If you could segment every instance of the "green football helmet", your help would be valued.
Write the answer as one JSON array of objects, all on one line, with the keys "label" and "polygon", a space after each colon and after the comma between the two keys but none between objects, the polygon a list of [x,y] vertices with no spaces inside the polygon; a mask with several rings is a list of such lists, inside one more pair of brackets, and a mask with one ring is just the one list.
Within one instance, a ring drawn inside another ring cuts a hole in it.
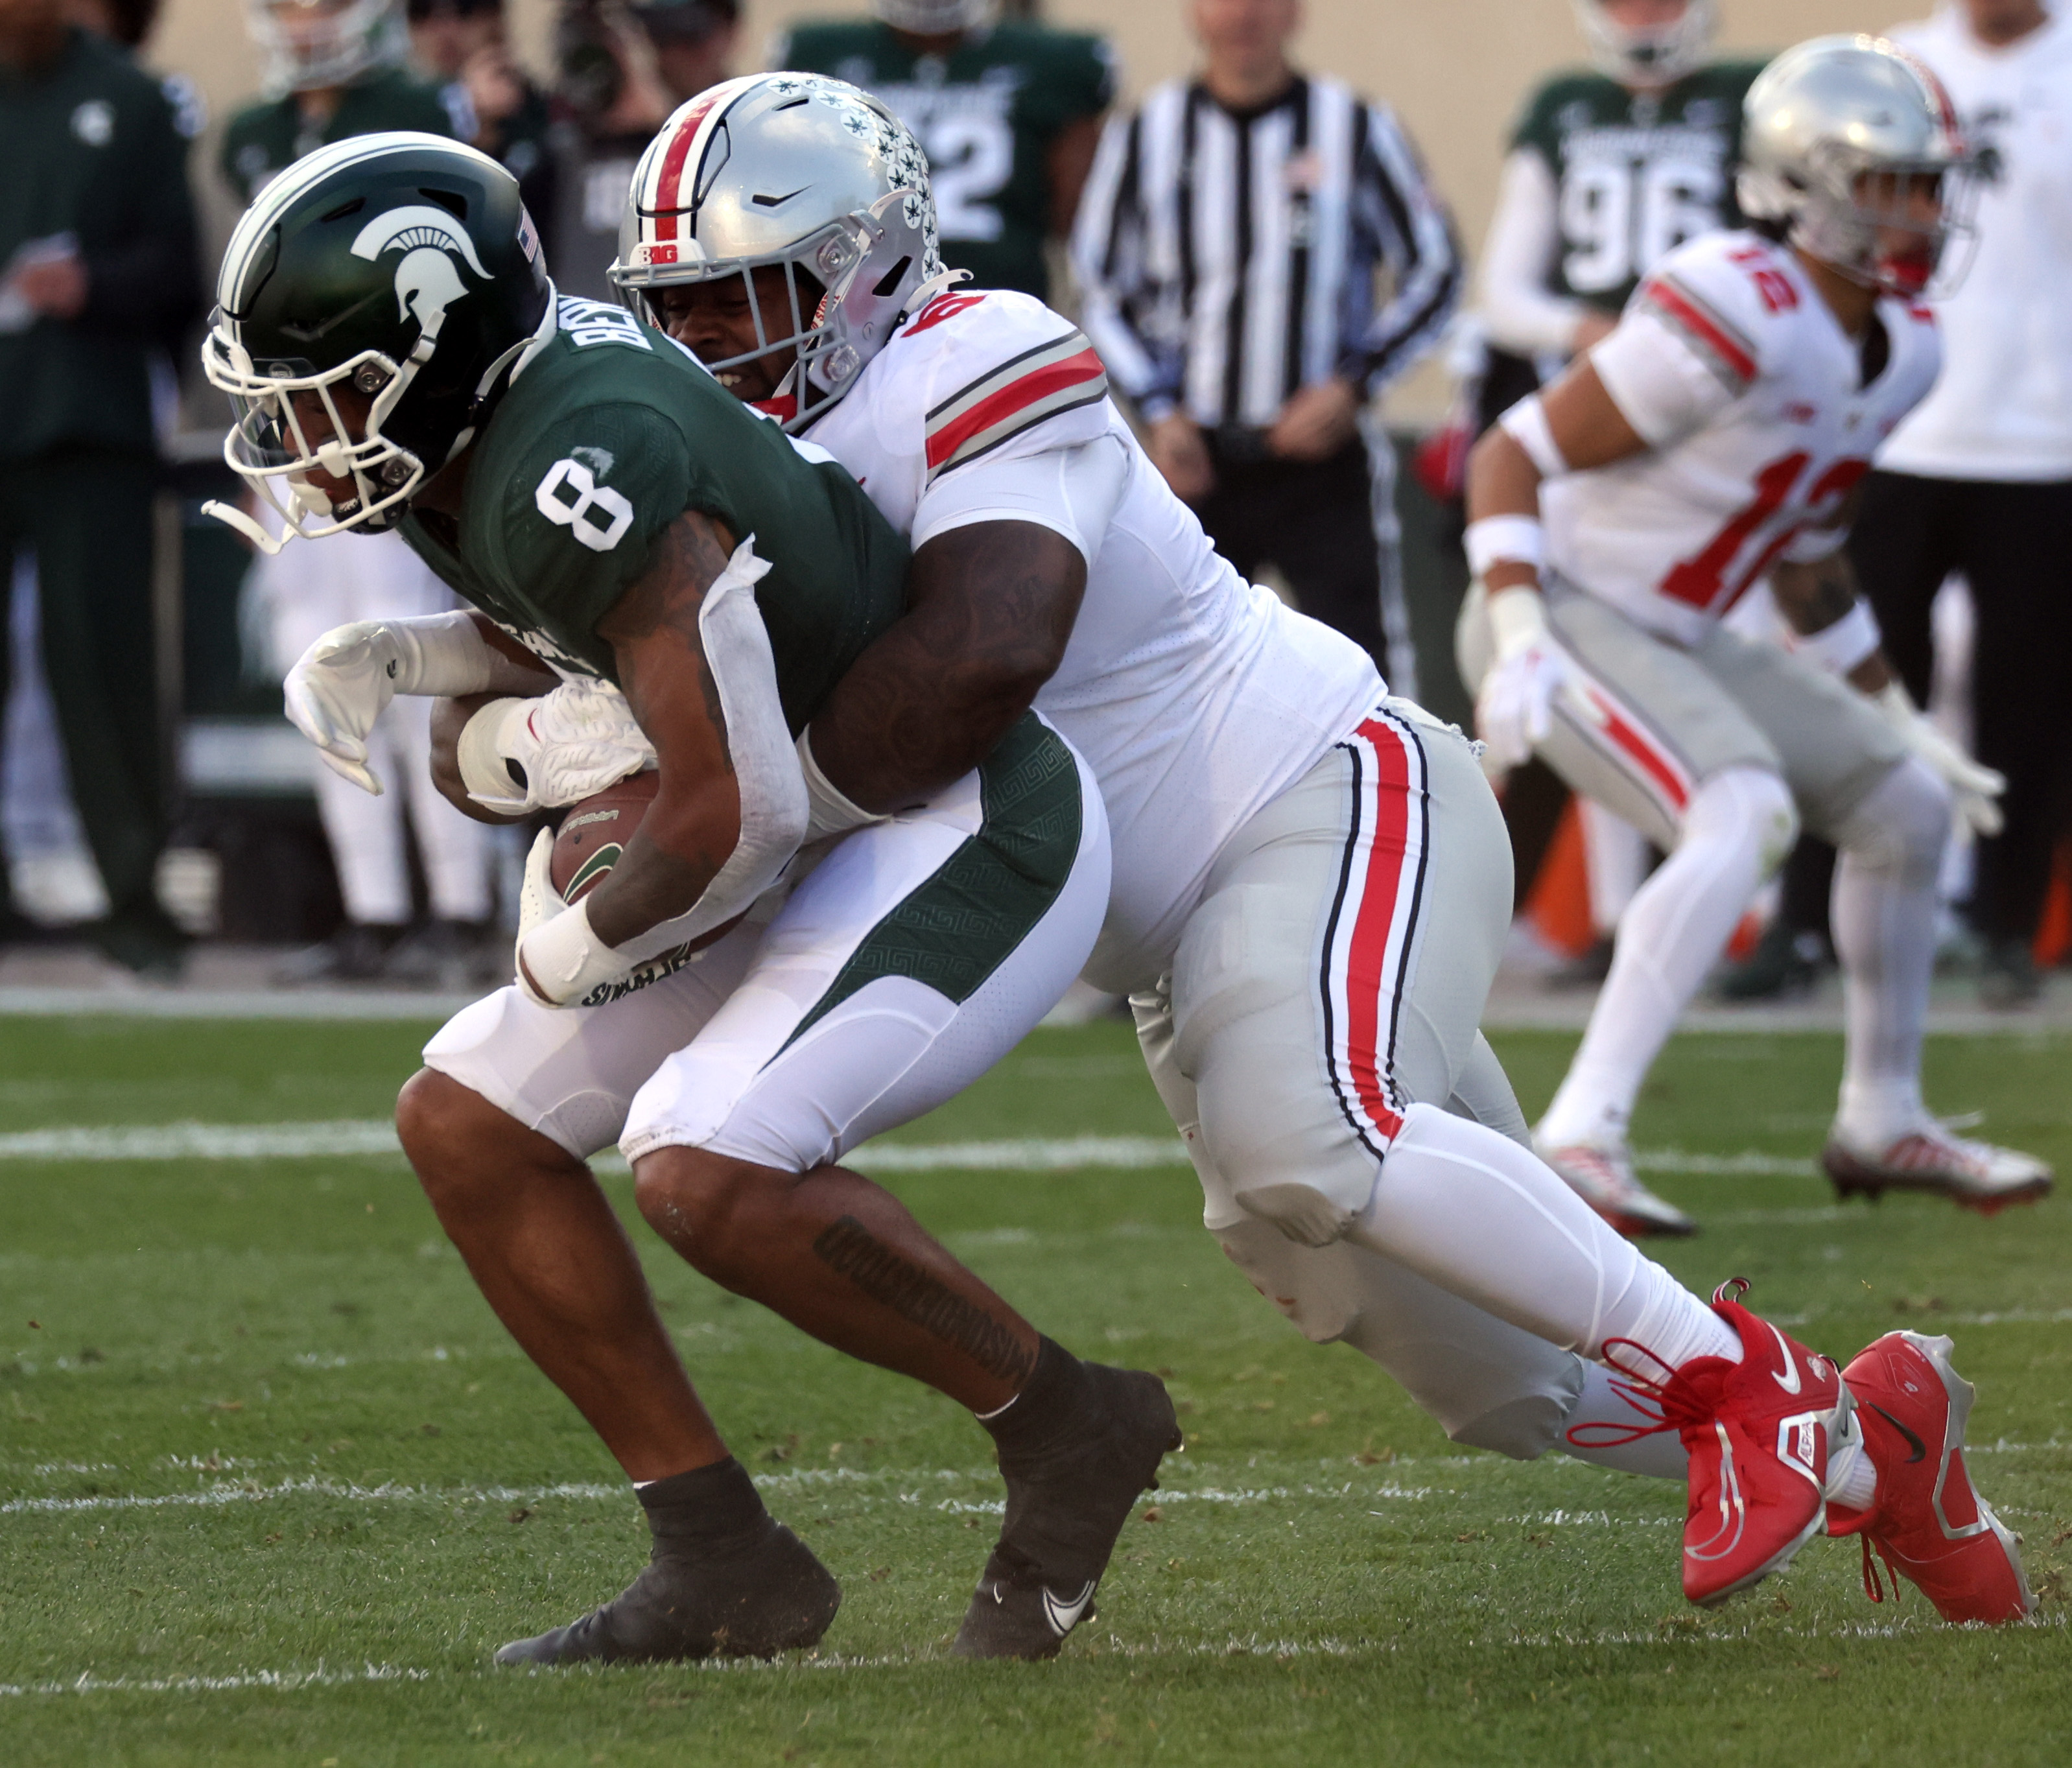
[{"label": "green football helmet", "polygon": [[[509,172],[476,150],[430,134],[396,133],[357,137],[310,154],[268,185],[240,220],[224,257],[204,363],[209,381],[230,396],[236,420],[225,442],[225,458],[282,520],[278,539],[243,512],[212,504],[208,509],[270,553],[290,539],[393,526],[424,482],[462,452],[494,406],[525,350],[550,331],[553,296],[536,233]],[[336,500],[309,475],[352,482],[354,495]]]}]

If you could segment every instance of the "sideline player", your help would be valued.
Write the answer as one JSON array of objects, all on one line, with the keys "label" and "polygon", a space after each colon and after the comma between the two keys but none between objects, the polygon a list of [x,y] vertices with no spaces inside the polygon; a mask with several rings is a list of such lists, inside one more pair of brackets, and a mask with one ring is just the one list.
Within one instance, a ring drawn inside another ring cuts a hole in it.
[{"label": "sideline player", "polygon": [[[1488,343],[1479,388],[1477,434],[1610,332],[1644,273],[1671,250],[1700,234],[1741,224],[1733,195],[1745,94],[1762,66],[1758,60],[1708,60],[1718,22],[1715,0],[1573,0],[1595,68],[1558,72],[1530,95],[1512,137],[1482,257],[1479,304]],[[1618,919],[1646,875],[1648,848],[1638,832],[1591,799],[1578,798],[1597,946],[1561,972],[1566,980],[1602,981]]]},{"label": "sideline player", "polygon": [[[652,805],[610,875],[572,907],[553,895],[544,840],[530,865],[516,985],[467,1009],[433,1039],[399,1106],[399,1132],[442,1223],[504,1324],[588,1419],[637,1485],[655,1539],[652,1561],[624,1594],[570,1626],[504,1648],[504,1663],[759,1654],[813,1643],[832,1618],[840,1593],[811,1552],[772,1519],[691,1388],[617,1219],[584,1160],[617,1141],[631,1160],[643,1215],[690,1263],[838,1349],[927,1382],[976,1413],[997,1441],[1008,1494],[1005,1527],[958,1643],[972,1656],[1046,1656],[1084,1614],[1131,1503],[1178,1437],[1171,1402],[1154,1376],[1083,1363],[1038,1332],[931,1239],[889,1193],[834,1164],[848,1148],[947,1099],[1012,1047],[1065,989],[1091,948],[1106,898],[1108,846],[1098,792],[1063,739],[1034,714],[1010,721],[975,769],[826,849],[785,900],[765,893],[808,831],[808,801],[792,741],[853,655],[901,611],[908,553],[845,473],[745,412],[684,352],[618,307],[556,297],[511,175],[472,148],[405,134],[337,145],[283,175],[245,216],[225,254],[205,365],[238,411],[229,458],[298,537],[392,525],[508,637],[471,615],[361,624],[328,635],[294,672],[289,704],[329,756],[364,769],[367,734],[393,693],[540,695],[560,676],[614,684],[660,763]],[[911,151],[897,124],[858,103],[847,119]],[[491,766],[485,796],[509,808],[512,776]],[[218,510],[260,545],[278,545],[240,512]]]},{"label": "sideline player", "polygon": [[[1627,1124],[1645,1075],[1759,885],[1788,853],[1802,821],[1841,849],[1832,916],[1848,997],[1844,1079],[1823,1162],[1842,1194],[1922,1188],[1988,1210],[2046,1191],[2049,1170],[2029,1156],[1959,1137],[1925,1108],[1918,1072],[1934,955],[1936,882],[1952,812],[1991,799],[2000,781],[1965,759],[1914,709],[1886,667],[1841,553],[1853,493],[1879,443],[1928,391],[1940,362],[1932,315],[1918,299],[1934,275],[1970,168],[1946,101],[1926,71],[1877,39],[1820,38],[1780,56],[1750,91],[1741,205],[1768,231],[1714,234],[1679,249],[1652,273],[1618,327],[1545,393],[1520,402],[1480,442],[1470,462],[1469,553],[1478,582],[1461,616],[1462,676],[1478,688],[1478,725],[1502,765],[1540,753],[1572,787],[1628,818],[1670,853],[1627,909],[1614,964],[1574,1063],[1535,1136],[1541,1154],[1610,1221],[1630,1234],[1688,1227],[1633,1176]],[[1737,637],[1720,619],[1771,567],[1778,602],[1803,637],[1797,656]]]},{"label": "sideline player", "polygon": [[[867,269],[927,196],[832,121],[841,87],[780,74],[726,84],[688,105],[651,146],[635,181],[618,278],[728,384],[847,464],[917,548],[910,613],[853,664],[799,746],[818,799],[887,806],[953,767],[1033,697],[1088,756],[1108,802],[1117,845],[1109,921],[1088,973],[1100,986],[1133,990],[1148,1061],[1202,1178],[1207,1223],[1241,1269],[1315,1340],[1346,1339],[1394,1373],[1455,1437],[1530,1459],[1556,1445],[1617,1467],[1684,1478],[1685,1459],[1593,1359],[1635,1337],[1689,1374],[1671,1379],[1684,1418],[1698,1417],[1687,1590],[1707,1601],[1776,1561],[1773,1428],[1737,1436],[1741,1495],[1761,1520],[1729,1551],[1715,1552],[1704,1503],[1722,1492],[1712,1421],[1776,1401],[1779,1385],[1732,1373],[1739,1344],[1657,1267],[1633,1255],[1531,1157],[1508,1083],[1474,1028],[1510,915],[1507,846],[1494,805],[1465,741],[1385,690],[1359,648],[1242,582],[1166,487],[1108,401],[1100,364],[1067,321],[1017,294],[920,291],[902,309],[874,297]],[[1889,1444],[1872,1433],[1868,1461],[1845,1445],[1834,1459],[1833,1528],[1869,1527],[1925,1588],[1939,1580],[1911,1542],[1934,1519]],[[1938,1606],[1952,1618],[2004,1618],[2027,1607],[2004,1534],[1984,1523]],[[1909,1425],[1945,1440],[1961,1383],[1915,1380]],[[756,195],[811,187],[815,201],[777,217]],[[1512,1141],[1434,1108],[1449,1106],[1507,1129]]]}]

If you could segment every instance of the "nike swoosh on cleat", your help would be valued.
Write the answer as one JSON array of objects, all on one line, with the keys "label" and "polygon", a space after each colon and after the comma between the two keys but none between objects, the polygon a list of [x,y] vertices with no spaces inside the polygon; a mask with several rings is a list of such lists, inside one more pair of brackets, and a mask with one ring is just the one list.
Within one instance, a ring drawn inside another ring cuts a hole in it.
[{"label": "nike swoosh on cleat", "polygon": [[1090,1580],[1075,1598],[1063,1603],[1047,1587],[1043,1591],[1043,1604],[1046,1617],[1059,1638],[1063,1638],[1077,1625],[1094,1595],[1097,1581]]},{"label": "nike swoosh on cleat", "polygon": [[1786,1373],[1781,1375],[1770,1371],[1771,1378],[1787,1395],[1798,1396],[1802,1389],[1802,1379],[1796,1362],[1793,1357],[1788,1342],[1774,1325],[1769,1327],[1777,1339],[1783,1359]]},{"label": "nike swoosh on cleat", "polygon": [[1919,1463],[1925,1459],[1926,1451],[1924,1441],[1913,1431],[1887,1410],[1873,1402],[1870,1407],[1901,1433],[1910,1446],[1911,1452],[1908,1458],[1908,1464]]}]

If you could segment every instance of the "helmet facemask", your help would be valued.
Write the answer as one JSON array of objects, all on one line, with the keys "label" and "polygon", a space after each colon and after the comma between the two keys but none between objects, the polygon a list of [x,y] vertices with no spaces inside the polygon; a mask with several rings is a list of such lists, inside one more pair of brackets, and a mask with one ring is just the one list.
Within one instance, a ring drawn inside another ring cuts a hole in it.
[{"label": "helmet facemask", "polygon": [[1578,23],[1591,49],[1593,61],[1605,75],[1625,84],[1647,87],[1667,86],[1702,66],[1708,57],[1716,26],[1716,0],[1688,0],[1682,15],[1668,23],[1646,27],[1629,27],[1612,19],[1601,0],[1575,0]]},{"label": "helmet facemask", "polygon": [[[231,399],[235,420],[224,442],[224,459],[282,520],[283,535],[259,542],[271,553],[292,537],[320,538],[357,528],[376,532],[395,525],[427,475],[424,461],[381,433],[413,378],[411,365],[400,366],[378,352],[368,351],[331,368],[298,373],[287,363],[260,372],[219,315],[203,350],[206,376]],[[318,471],[333,479],[351,479],[356,494],[337,502],[310,476]],[[354,397],[343,408],[337,395],[348,389]],[[323,427],[319,428],[311,400],[323,413]],[[238,524],[249,538],[258,539],[245,524]]]},{"label": "helmet facemask", "polygon": [[920,35],[946,35],[976,29],[991,23],[997,10],[996,0],[871,0],[870,10],[874,16],[896,29]]},{"label": "helmet facemask", "polygon": [[289,93],[344,85],[376,67],[401,62],[408,53],[408,35],[401,0],[248,0],[249,31],[264,57],[264,83],[268,96],[278,98]]},{"label": "helmet facemask", "polygon": [[[704,363],[717,376],[789,350],[794,363],[786,382],[799,407],[791,423],[803,424],[845,391],[875,351],[861,347],[858,333],[888,335],[898,314],[882,311],[887,302],[919,286],[923,241],[904,221],[911,193],[894,192],[866,211],[828,223],[780,253],[701,264],[613,269],[613,280],[659,328],[669,329],[656,290],[742,278],[757,335],[754,347]],[[767,268],[782,269],[784,293],[774,326],[756,273]]]}]

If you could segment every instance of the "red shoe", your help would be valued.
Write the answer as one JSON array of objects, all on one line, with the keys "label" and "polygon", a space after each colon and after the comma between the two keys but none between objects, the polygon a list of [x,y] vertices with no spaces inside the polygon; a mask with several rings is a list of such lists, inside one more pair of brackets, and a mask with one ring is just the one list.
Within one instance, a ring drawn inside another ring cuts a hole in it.
[{"label": "red shoe", "polygon": [[1696,1359],[1671,1371],[1645,1347],[1620,1339],[1606,1344],[1607,1356],[1618,1347],[1660,1364],[1666,1375],[1656,1380],[1630,1372],[1620,1388],[1635,1405],[1655,1408],[1660,1423],[1625,1433],[1621,1441],[1675,1428],[1689,1457],[1689,1486],[1683,1563],[1684,1593],[1696,1605],[1712,1606],[1785,1567],[1825,1523],[1824,1490],[1829,1445],[1845,1428],[1852,1400],[1832,1361],[1804,1348],[1728,1297],[1748,1287],[1738,1278],[1715,1293],[1713,1310],[1737,1332],[1745,1355],[1738,1364],[1716,1356]]},{"label": "red shoe", "polygon": [[2016,1538],[1970,1483],[1962,1445],[1975,1390],[1951,1367],[1951,1339],[1896,1330],[1879,1338],[1857,1355],[1843,1372],[1878,1481],[1877,1495],[1868,1511],[1830,1506],[1829,1532],[1862,1535],[1865,1590],[1873,1602],[1885,1599],[1872,1556],[1874,1548],[1893,1576],[1894,1595],[1901,1575],[1926,1593],[1946,1622],[2000,1624],[2025,1618],[2033,1609]]}]

